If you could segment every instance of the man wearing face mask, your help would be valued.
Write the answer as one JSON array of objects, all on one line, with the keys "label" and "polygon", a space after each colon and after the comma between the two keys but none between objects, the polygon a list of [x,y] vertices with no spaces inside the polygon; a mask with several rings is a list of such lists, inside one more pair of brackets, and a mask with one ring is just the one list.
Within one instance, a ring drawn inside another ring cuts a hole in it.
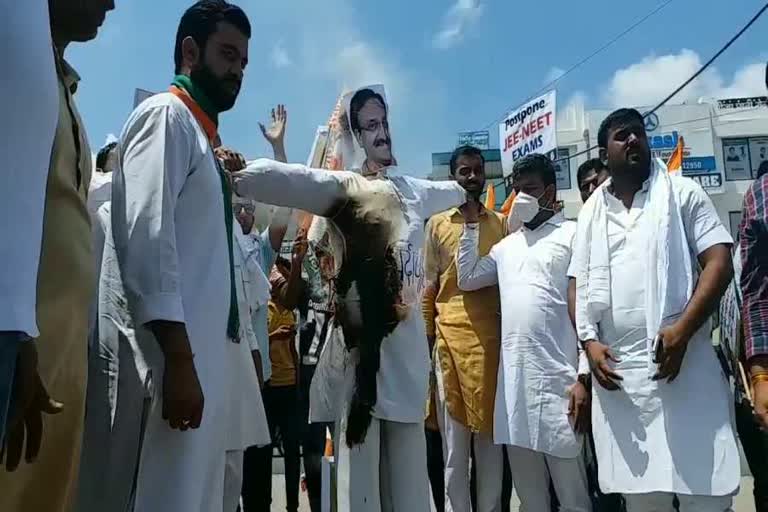
[{"label": "man wearing face mask", "polygon": [[178,26],[175,50],[175,74],[169,92],[156,95],[141,103],[129,118],[119,139],[120,165],[113,178],[112,215],[112,240],[111,267],[101,274],[113,276],[111,296],[100,304],[100,336],[123,334],[136,349],[134,377],[145,387],[145,407],[136,407],[135,413],[145,425],[135,440],[141,451],[135,479],[135,509],[141,511],[170,510],[205,512],[223,509],[226,457],[230,432],[229,400],[231,364],[229,343],[240,343],[245,333],[238,306],[233,249],[233,217],[230,187],[213,149],[217,145],[219,115],[235,106],[247,62],[251,26],[243,10],[223,0],[200,0],[186,10]]},{"label": "man wearing face mask", "polygon": [[494,442],[506,446],[515,487],[524,510],[546,511],[551,507],[549,487],[551,478],[562,511],[591,512],[584,461],[581,456],[583,437],[589,410],[585,376],[590,372],[585,357],[581,356],[574,326],[574,285],[569,285],[568,272],[577,225],[556,212],[556,181],[554,163],[544,155],[534,154],[518,160],[513,167],[513,186],[517,194],[512,213],[522,224],[522,228],[495,245],[486,256],[479,257],[479,208],[469,203],[463,212],[465,223],[457,254],[458,284],[464,292],[499,285],[502,316],[501,352],[494,412]]}]

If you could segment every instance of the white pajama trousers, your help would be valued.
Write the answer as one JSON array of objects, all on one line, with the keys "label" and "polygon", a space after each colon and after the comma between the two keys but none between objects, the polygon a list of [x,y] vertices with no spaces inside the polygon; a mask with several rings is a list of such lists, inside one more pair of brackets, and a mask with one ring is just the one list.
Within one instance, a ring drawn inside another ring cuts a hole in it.
[{"label": "white pajama trousers", "polygon": [[506,445],[514,487],[521,502],[520,512],[545,512],[551,510],[550,478],[560,503],[560,512],[591,512],[592,508],[588,490],[585,464],[582,455],[569,459],[556,457],[524,448]]},{"label": "white pajama trousers", "polygon": [[225,463],[224,484],[224,489],[223,512],[235,512],[238,510],[243,481],[244,450],[226,451]]},{"label": "white pajama trousers", "polygon": [[430,500],[426,456],[426,443],[423,423],[399,423],[373,418],[363,444],[350,449],[346,443],[346,417],[339,424],[340,429],[337,464],[337,496],[338,512],[429,512]]},{"label": "white pajama trousers", "polygon": [[437,381],[436,406],[438,423],[442,438],[445,469],[445,512],[472,512],[471,504],[470,485],[471,443],[474,443],[476,470],[477,500],[477,512],[499,512],[501,508],[502,478],[503,470],[503,447],[494,444],[490,437],[473,433],[451,416],[447,408],[439,362],[436,366]]},{"label": "white pajama trousers", "polygon": [[[624,494],[627,512],[674,512],[673,501],[675,494],[658,492],[660,493],[636,494]],[[679,512],[733,512],[731,507],[733,499],[732,496],[708,496],[686,495],[677,494],[680,505]]]},{"label": "white pajama trousers", "polygon": [[373,418],[363,443],[350,449],[346,441],[346,429],[348,409],[354,387],[354,363],[350,363],[346,370],[340,419],[336,424],[335,440],[337,444],[336,449],[337,485],[336,496],[338,512],[429,512],[431,501],[428,478],[424,421],[413,423],[403,423]]}]

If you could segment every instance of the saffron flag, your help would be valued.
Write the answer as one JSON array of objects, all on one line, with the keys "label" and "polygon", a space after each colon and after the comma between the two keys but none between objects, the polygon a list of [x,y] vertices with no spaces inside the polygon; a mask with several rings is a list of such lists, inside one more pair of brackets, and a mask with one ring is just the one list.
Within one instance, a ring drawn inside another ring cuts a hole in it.
[{"label": "saffron flag", "polygon": [[493,184],[489,184],[487,189],[485,203],[485,208],[493,211],[495,208],[496,199],[495,198],[495,188]]},{"label": "saffron flag", "polygon": [[501,207],[500,212],[505,215],[509,215],[511,211],[516,195],[514,189],[507,198]]},{"label": "saffron flag", "polygon": [[682,173],[683,162],[684,154],[684,139],[681,135],[678,140],[678,144],[673,152],[670,156],[667,162],[667,169],[670,174],[678,174]]}]

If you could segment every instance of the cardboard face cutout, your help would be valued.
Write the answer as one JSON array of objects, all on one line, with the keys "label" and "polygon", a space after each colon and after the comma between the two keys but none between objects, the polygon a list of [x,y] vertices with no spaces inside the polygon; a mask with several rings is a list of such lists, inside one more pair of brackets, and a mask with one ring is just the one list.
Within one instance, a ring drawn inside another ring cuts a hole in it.
[{"label": "cardboard face cutout", "polygon": [[346,117],[346,142],[345,147],[350,155],[345,154],[345,169],[360,169],[364,174],[375,173],[385,168],[397,165],[393,150],[393,144],[389,122],[389,109],[383,85],[369,85],[345,94],[342,100]]}]

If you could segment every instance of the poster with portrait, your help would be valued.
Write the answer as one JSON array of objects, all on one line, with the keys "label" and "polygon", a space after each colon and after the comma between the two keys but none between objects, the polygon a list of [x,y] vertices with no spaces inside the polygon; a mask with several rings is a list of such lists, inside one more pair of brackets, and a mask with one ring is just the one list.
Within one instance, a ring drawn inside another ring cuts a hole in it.
[{"label": "poster with portrait", "polygon": [[723,156],[725,168],[726,180],[747,180],[751,179],[751,172],[749,160],[749,147],[747,139],[723,139]]},{"label": "poster with portrait", "polygon": [[764,162],[768,162],[768,137],[756,137],[749,139],[749,146],[751,159],[752,177],[756,177],[759,169]]},{"label": "poster with portrait", "polygon": [[384,85],[378,84],[361,87],[344,95],[343,99],[344,111],[346,112],[347,130],[344,147],[344,167],[348,170],[359,169],[364,174],[374,173],[388,167],[393,167],[397,165],[392,146],[392,141],[388,117],[389,111]]}]

